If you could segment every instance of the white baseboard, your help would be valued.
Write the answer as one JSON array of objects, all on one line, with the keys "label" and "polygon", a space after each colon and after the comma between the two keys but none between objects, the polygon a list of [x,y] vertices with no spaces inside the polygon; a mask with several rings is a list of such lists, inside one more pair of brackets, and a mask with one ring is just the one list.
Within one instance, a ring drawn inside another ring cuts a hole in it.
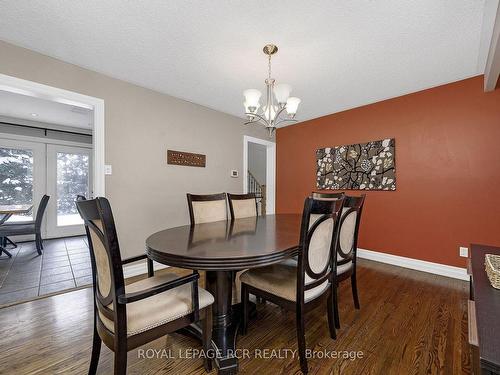
[{"label": "white baseboard", "polygon": [[[141,260],[136,262],[132,264],[125,265],[123,268],[124,276],[124,278],[128,278],[144,274],[147,274],[147,264],[145,260]],[[155,271],[162,269],[170,267],[159,263],[153,262],[153,267]]]},{"label": "white baseboard", "polygon": [[463,280],[469,280],[469,276],[467,274],[467,270],[463,268],[452,266],[415,259],[384,253],[358,248],[357,255],[362,258],[411,269],[430,273]]}]

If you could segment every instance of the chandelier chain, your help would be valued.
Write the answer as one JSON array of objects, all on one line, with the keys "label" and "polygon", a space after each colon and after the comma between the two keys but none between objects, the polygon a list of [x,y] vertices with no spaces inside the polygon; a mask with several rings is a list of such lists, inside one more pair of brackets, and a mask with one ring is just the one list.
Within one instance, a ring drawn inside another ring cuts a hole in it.
[{"label": "chandelier chain", "polygon": [[270,81],[271,78],[271,55],[268,55],[268,77]]}]

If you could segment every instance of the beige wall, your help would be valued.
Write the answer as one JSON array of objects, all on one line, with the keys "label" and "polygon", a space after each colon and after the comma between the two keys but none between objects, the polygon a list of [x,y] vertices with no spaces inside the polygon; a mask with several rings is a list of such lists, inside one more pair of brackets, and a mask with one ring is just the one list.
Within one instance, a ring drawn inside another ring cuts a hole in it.
[{"label": "beige wall", "polygon": [[[113,165],[113,175],[106,177],[106,194],[113,206],[123,257],[144,253],[144,241],[148,235],[158,230],[189,223],[185,193],[241,192],[243,187],[243,134],[268,139],[264,130],[259,127],[244,127],[241,119],[97,73],[0,41],[0,73],[104,99],[105,103],[106,163]],[[166,164],[166,148],[207,154],[207,168],[171,166]],[[239,169],[240,178],[230,178],[230,169]]]}]

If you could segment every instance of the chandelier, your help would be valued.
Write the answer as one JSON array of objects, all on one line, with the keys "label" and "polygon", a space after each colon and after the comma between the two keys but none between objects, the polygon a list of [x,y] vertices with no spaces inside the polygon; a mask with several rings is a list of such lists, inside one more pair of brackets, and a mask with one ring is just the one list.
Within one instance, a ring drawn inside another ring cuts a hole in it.
[{"label": "chandelier", "polygon": [[286,122],[296,122],[295,117],[298,107],[301,101],[298,97],[290,97],[292,87],[288,84],[275,84],[275,80],[271,76],[271,56],[278,52],[278,47],[272,44],[268,44],[263,48],[263,52],[268,56],[268,77],[265,81],[266,87],[266,101],[262,107],[260,101],[262,94],[258,89],[248,89],[243,92],[245,99],[244,103],[245,111],[248,120],[245,124],[259,123],[265,126],[271,136],[279,124]]}]

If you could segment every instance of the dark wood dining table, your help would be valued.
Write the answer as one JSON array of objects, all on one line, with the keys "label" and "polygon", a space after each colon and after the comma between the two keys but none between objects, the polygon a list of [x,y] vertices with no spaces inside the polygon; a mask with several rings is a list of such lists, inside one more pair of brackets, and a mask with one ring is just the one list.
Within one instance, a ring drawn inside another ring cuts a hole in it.
[{"label": "dark wood dining table", "polygon": [[[0,205],[0,225],[4,224],[12,215],[19,214],[29,213],[33,206],[31,205]],[[5,253],[8,257],[12,257],[12,254],[3,247],[3,240],[0,244],[0,254]]]},{"label": "dark wood dining table", "polygon": [[[189,269],[206,271],[206,288],[216,298],[212,308],[213,314],[212,348],[216,354],[215,363],[220,374],[235,374],[238,370],[238,359],[235,351],[240,317],[240,307],[232,304],[233,275],[236,271],[273,264],[295,255],[298,247],[301,216],[296,214],[279,214],[256,217],[182,226],[164,230],[153,234],[146,240],[147,254],[152,260],[167,265]],[[199,327],[192,326],[192,334],[200,335]]]}]

